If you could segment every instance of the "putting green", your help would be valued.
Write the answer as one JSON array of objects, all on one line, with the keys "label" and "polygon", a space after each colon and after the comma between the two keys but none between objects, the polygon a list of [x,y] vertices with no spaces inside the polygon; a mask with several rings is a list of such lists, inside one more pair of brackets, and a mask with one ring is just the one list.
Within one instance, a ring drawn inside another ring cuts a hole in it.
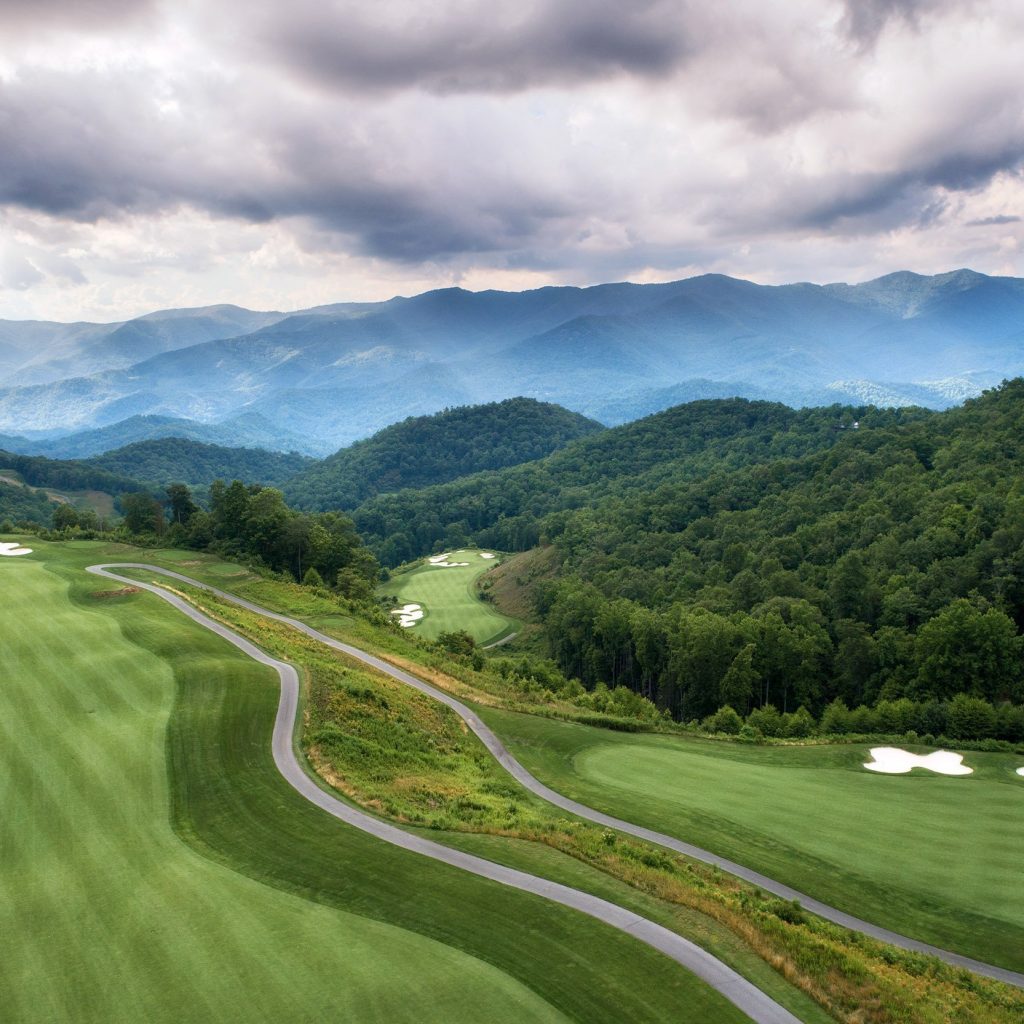
[{"label": "putting green", "polygon": [[264,1021],[325,1019],[371,1021],[663,1020],[685,1007],[685,1020],[734,1021],[741,1017],[718,996],[662,956],[577,914],[384,845],[328,817],[293,792],[273,767],[268,743],[277,700],[276,676],[146,594],[94,596],[105,584],[80,570],[95,560],[137,554],[101,544],[43,544],[30,556],[5,561],[0,569],[0,591],[5,597],[0,663],[0,994],[4,1021]]},{"label": "putting green", "polygon": [[1024,849],[1024,787],[1013,771],[1020,759],[1006,754],[967,752],[964,761],[975,769],[972,775],[954,779],[918,769],[906,776],[884,776],[864,770],[869,746],[758,747],[651,735],[624,734],[482,708],[481,714],[529,769],[553,788],[600,809],[710,849],[856,915],[940,946],[1017,970],[1024,968],[1024,888],[1021,884],[1020,850]]},{"label": "putting green", "polygon": [[395,575],[378,589],[378,595],[393,599],[392,608],[400,608],[408,604],[420,604],[425,614],[409,630],[430,639],[436,639],[441,633],[462,630],[470,634],[478,644],[492,643],[516,630],[517,622],[500,614],[490,605],[481,600],[476,588],[476,581],[497,559],[484,559],[478,549],[462,549],[447,553],[447,562],[469,564],[435,565],[426,560],[411,570]]}]

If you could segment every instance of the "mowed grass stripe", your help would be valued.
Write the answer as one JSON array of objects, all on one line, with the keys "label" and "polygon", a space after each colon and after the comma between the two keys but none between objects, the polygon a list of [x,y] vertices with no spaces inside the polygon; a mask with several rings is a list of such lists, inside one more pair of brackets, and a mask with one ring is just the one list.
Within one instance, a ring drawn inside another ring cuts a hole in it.
[{"label": "mowed grass stripe", "polygon": [[[484,963],[421,936],[292,897],[200,859],[180,843],[169,829],[165,728],[174,692],[174,678],[166,662],[123,640],[115,617],[69,604],[67,584],[37,564],[22,562],[0,582],[6,594],[16,586],[18,599],[6,608],[0,656],[0,719],[4,724],[0,774],[10,782],[3,788],[4,856],[0,865],[0,951],[4,1021],[248,1021],[336,1019],[383,1020],[519,1019],[550,1021],[564,1019],[524,986]],[[192,659],[203,674],[232,672],[241,685],[260,685],[260,675],[238,658]],[[130,613],[138,630],[169,640],[164,618],[134,601]]]},{"label": "mowed grass stripe", "polygon": [[[16,923],[40,937],[54,964],[19,954],[24,947],[0,906],[0,961],[13,993],[0,992],[5,1007],[18,1006],[5,1020],[231,1020],[312,1019],[391,1020],[666,1020],[722,1022],[743,1019],[734,1008],[666,958],[580,915],[395,850],[340,825],[301,799],[275,772],[268,743],[277,700],[277,682],[216,638],[145,595],[103,602],[88,597],[98,582],[79,572],[105,546],[89,544],[38,546],[53,568],[70,582],[84,647],[129,647],[132,678],[115,679],[116,686],[137,684],[161,670],[171,670],[175,690],[163,693],[157,722],[146,719],[145,738],[106,752],[112,790],[120,801],[130,796],[136,831],[115,838],[132,848],[127,887],[113,870],[99,880],[78,865],[73,882],[86,891],[86,904],[113,892],[108,920],[85,926],[67,919],[42,896]],[[30,701],[31,746],[46,752],[56,731],[73,730],[56,707],[44,709]],[[94,977],[111,982],[102,967],[115,944],[108,930],[121,930],[118,991],[94,991],[86,982],[87,961],[101,966]],[[120,636],[85,631],[82,623],[100,617],[116,623]],[[136,784],[154,750],[157,793]],[[206,857],[197,859],[167,829],[168,796],[173,830]],[[95,665],[64,666],[66,676],[94,674]],[[63,599],[34,609],[40,618],[68,603]],[[59,1010],[52,1018],[40,1013],[45,994]],[[56,769],[44,756],[36,770],[48,775]],[[0,865],[0,886],[9,883]]]},{"label": "mowed grass stripe", "polygon": [[378,594],[394,598],[394,608],[415,602],[423,606],[426,615],[409,632],[435,640],[441,633],[462,630],[470,634],[478,644],[487,644],[517,629],[516,621],[500,614],[493,606],[482,601],[476,589],[476,582],[487,569],[495,564],[494,560],[483,559],[477,549],[463,549],[449,553],[449,562],[469,562],[466,566],[433,566],[426,562],[414,569],[394,576],[378,588]]},{"label": "mowed grass stripe", "polygon": [[532,773],[553,788],[602,810],[712,850],[861,917],[944,948],[1016,970],[1024,969],[1024,902],[1020,853],[1024,846],[1024,782],[1011,773],[1016,761],[1011,755],[969,751],[965,757],[976,773],[964,778],[941,777],[919,770],[907,777],[880,776],[862,769],[869,746],[760,747],[639,734],[618,734],[589,727],[480,708],[481,715]]}]

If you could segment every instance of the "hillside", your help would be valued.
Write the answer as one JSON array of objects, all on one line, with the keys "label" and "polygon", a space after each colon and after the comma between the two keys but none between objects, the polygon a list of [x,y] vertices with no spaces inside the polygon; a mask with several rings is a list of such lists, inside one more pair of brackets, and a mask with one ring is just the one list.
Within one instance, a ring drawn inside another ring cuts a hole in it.
[{"label": "hillside", "polygon": [[[308,437],[307,451],[320,454],[357,441],[403,418],[521,395],[555,403],[579,412],[620,422],[693,396],[743,396],[802,406],[842,403],[943,408],[1024,369],[1024,281],[961,270],[929,278],[904,272],[862,284],[764,286],[715,274],[664,284],[611,284],[585,288],[551,287],[516,293],[447,289],[375,303],[341,304],[288,314],[255,314],[247,331],[243,314],[165,315],[158,325],[133,321],[133,341],[69,342],[61,332],[0,323],[0,353],[13,352],[0,398],[0,434],[87,431],[155,414],[220,426],[254,414],[280,433]],[[88,361],[68,362],[60,378],[41,379],[31,367],[63,365],[58,357],[68,343],[90,353]],[[197,323],[214,337],[198,342]]]},{"label": "hillside", "polygon": [[498,469],[542,458],[573,440],[602,429],[600,424],[557,406],[524,398],[516,398],[480,406],[454,408],[431,416],[409,418],[300,471],[284,488],[287,499],[297,507],[323,510],[333,508],[350,509],[376,494],[442,483],[483,470]]},{"label": "hillside", "polygon": [[93,466],[101,470],[159,486],[180,481],[191,486],[205,486],[218,479],[230,480],[239,479],[247,483],[278,486],[315,461],[295,453],[287,454],[247,448],[230,448],[174,437],[138,442],[83,461],[83,465]]},{"label": "hillside", "polygon": [[550,651],[563,671],[587,683],[623,684],[652,696],[682,718],[702,717],[728,701],[742,710],[768,702],[790,710],[803,703],[816,713],[837,696],[851,706],[906,697],[938,704],[963,691],[991,700],[1024,698],[1021,628],[1024,624],[1024,499],[1020,487],[1024,431],[1024,381],[1018,379],[945,413],[811,410],[802,413],[738,401],[694,403],[576,443],[543,461],[430,489],[376,498],[355,511],[355,521],[385,558],[407,557],[410,547],[465,540],[523,550],[542,538],[553,545],[560,565],[556,581],[538,584],[533,595]]},{"label": "hillside", "polygon": [[862,407],[834,407],[797,410],[775,403],[727,399],[688,403],[629,424],[576,440],[544,459],[499,471],[481,473],[436,486],[379,496],[362,503],[353,514],[357,526],[385,563],[392,566],[430,551],[437,545],[460,545],[469,541],[504,550],[521,550],[533,545],[544,531],[549,517],[564,515],[577,508],[592,506],[607,496],[619,502],[632,493],[642,497],[658,493],[663,486],[682,480],[699,480],[717,471],[801,456],[831,447],[855,421],[880,426],[930,416],[925,410],[880,411]]}]

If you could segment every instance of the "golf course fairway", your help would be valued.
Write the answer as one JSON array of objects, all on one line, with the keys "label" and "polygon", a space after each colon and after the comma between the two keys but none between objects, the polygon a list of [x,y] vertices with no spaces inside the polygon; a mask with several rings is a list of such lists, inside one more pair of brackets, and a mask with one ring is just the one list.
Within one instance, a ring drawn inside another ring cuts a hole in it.
[{"label": "golf course fairway", "polygon": [[201,1021],[342,1020],[375,1021],[742,1020],[741,1014],[676,964],[620,934],[578,914],[383,844],[342,825],[303,800],[274,770],[268,741],[277,704],[277,677],[147,594],[118,592],[82,571],[84,565],[125,550],[99,543],[41,544],[29,555],[2,566],[3,641],[0,645],[0,890],[0,1003],[5,1021]]},{"label": "golf course fairway", "polygon": [[399,608],[409,604],[422,605],[423,617],[410,627],[410,631],[434,640],[443,633],[461,630],[469,634],[480,645],[493,643],[514,632],[518,624],[481,599],[475,584],[484,571],[496,564],[497,558],[484,558],[483,554],[494,554],[474,549],[462,549],[446,553],[445,565],[426,560],[412,569],[396,574],[378,588],[378,595],[393,599],[392,607]]},{"label": "golf course fairway", "polygon": [[998,753],[964,752],[975,773],[963,778],[944,777],[919,769],[906,776],[884,776],[864,770],[870,744],[769,747],[624,733],[481,707],[480,714],[527,769],[552,788],[603,811],[702,846],[868,920],[935,945],[1018,971],[1024,967],[1024,888],[1021,883],[1020,851],[1024,848],[1024,784],[1012,772],[1020,758]]}]

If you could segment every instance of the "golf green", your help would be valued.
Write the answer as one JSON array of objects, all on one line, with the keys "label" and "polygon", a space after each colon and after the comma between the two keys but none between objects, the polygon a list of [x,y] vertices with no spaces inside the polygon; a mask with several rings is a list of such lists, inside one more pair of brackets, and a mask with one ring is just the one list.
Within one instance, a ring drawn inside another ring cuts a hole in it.
[{"label": "golf green", "polygon": [[34,542],[35,554],[0,564],[4,611],[0,658],[0,959],[0,1003],[5,1021],[223,1021],[320,1020],[397,1021],[661,1019],[732,1021],[741,1017],[723,1000],[662,956],[580,915],[387,846],[333,820],[295,794],[274,769],[268,743],[277,697],[276,676],[146,594],[111,594],[81,567],[124,552],[99,544],[58,545]]},{"label": "golf green", "polygon": [[625,734],[483,708],[481,714],[529,769],[551,787],[600,809],[712,850],[859,916],[942,947],[1019,970],[1024,966],[1024,888],[1021,884],[1021,851],[1024,847],[1024,779],[1014,773],[1022,758],[1006,754],[966,752],[965,762],[975,770],[969,777],[945,777],[917,768],[909,776],[880,776],[861,767],[870,757],[868,745],[763,747],[651,735]]},{"label": "golf green", "polygon": [[434,640],[443,633],[460,630],[469,633],[478,644],[493,643],[517,629],[515,621],[502,615],[492,606],[484,602],[477,591],[476,581],[497,559],[485,559],[482,554],[495,554],[472,549],[447,552],[446,564],[424,562],[412,569],[395,575],[378,589],[378,594],[393,600],[395,609],[411,604],[421,605],[424,616],[409,627],[410,631]]}]

